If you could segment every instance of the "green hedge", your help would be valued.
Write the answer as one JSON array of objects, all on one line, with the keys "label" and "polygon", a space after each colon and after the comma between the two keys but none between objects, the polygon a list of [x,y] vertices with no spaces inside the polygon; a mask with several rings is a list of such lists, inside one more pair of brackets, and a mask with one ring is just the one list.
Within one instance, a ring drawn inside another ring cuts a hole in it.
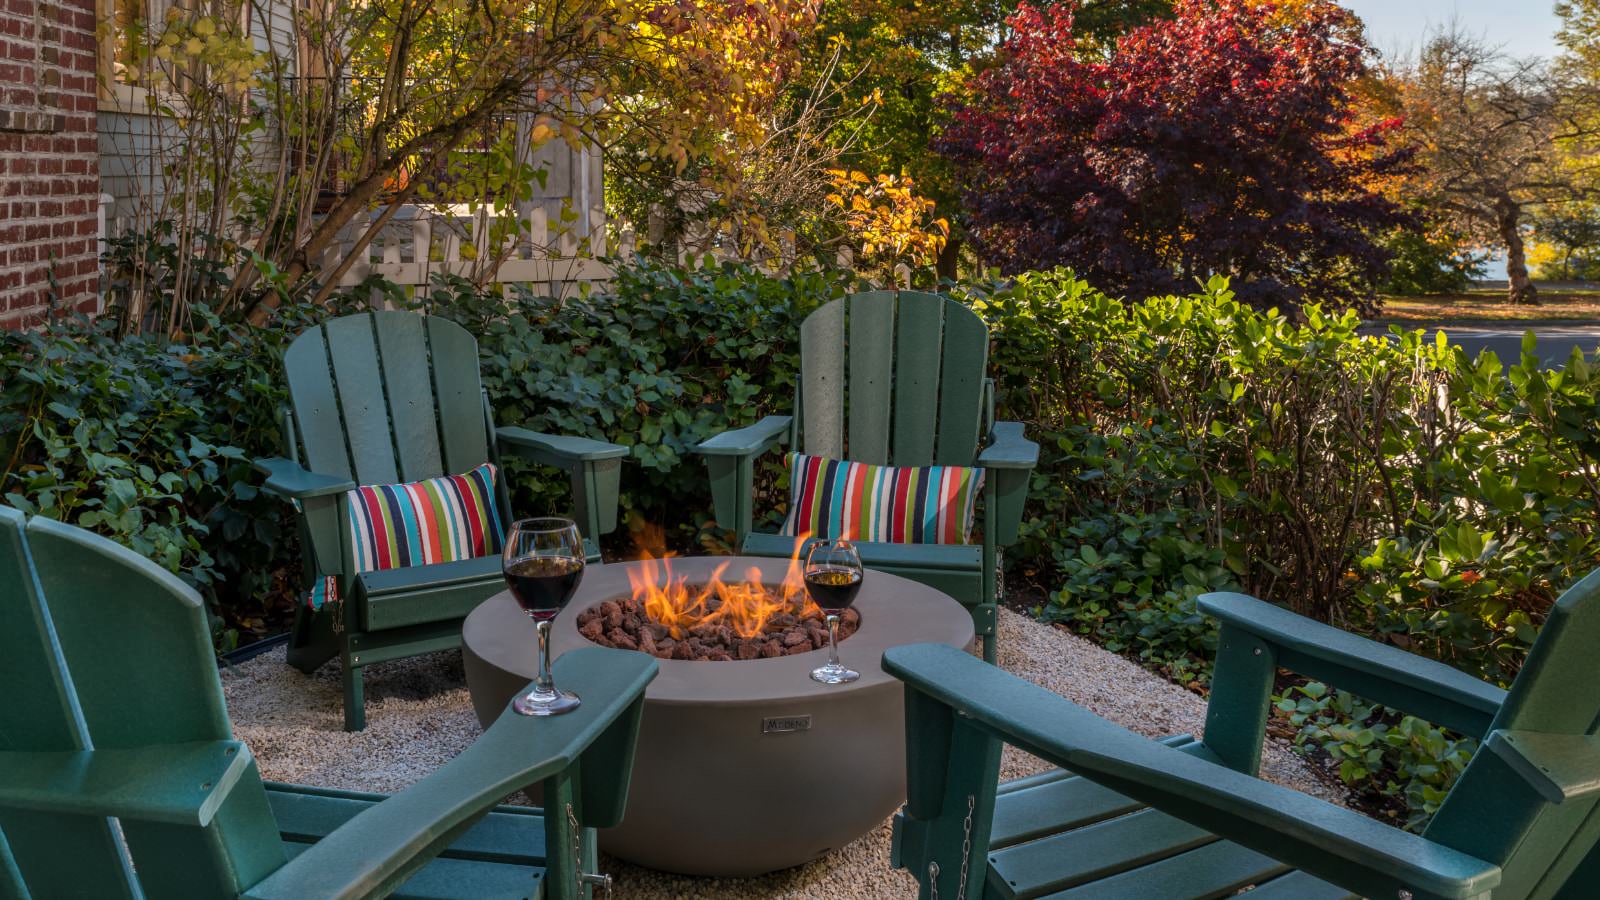
[{"label": "green hedge", "polygon": [[61,318],[36,331],[0,331],[0,496],[23,511],[63,520],[107,534],[188,580],[211,598],[220,647],[238,642],[241,631],[260,633],[281,625],[294,572],[284,566],[296,549],[281,501],[260,495],[248,463],[255,455],[278,455],[275,414],[283,395],[275,358],[302,323],[285,320],[268,328],[229,327],[201,313],[203,328],[181,342],[142,336],[119,337],[113,319]]},{"label": "green hedge", "polygon": [[[513,285],[505,294],[483,291],[463,280],[443,279],[420,301],[427,311],[456,319],[478,336],[484,378],[498,422],[543,431],[584,435],[630,446],[630,458],[623,471],[622,513],[634,524],[647,522],[667,528],[666,540],[680,548],[716,541],[719,535],[709,524],[709,487],[703,463],[689,455],[691,447],[728,428],[752,424],[764,415],[790,412],[798,363],[799,322],[814,308],[851,290],[854,277],[840,271],[772,277],[752,268],[730,264],[697,270],[642,264],[618,268],[616,280],[586,297],[552,300]],[[511,469],[523,509],[564,504],[567,482]]]},{"label": "green hedge", "polygon": [[[995,330],[994,358],[1008,412],[1032,423],[1045,449],[1019,557],[1052,572],[1058,588],[1037,612],[1186,683],[1207,680],[1215,628],[1196,613],[1196,596],[1220,588],[1243,589],[1329,623],[1438,659],[1502,685],[1514,677],[1554,597],[1600,562],[1600,378],[1578,355],[1562,370],[1542,371],[1529,343],[1506,370],[1490,353],[1470,360],[1461,349],[1414,332],[1362,337],[1355,315],[1332,316],[1310,307],[1299,322],[1239,305],[1219,279],[1195,295],[1125,303],[1105,297],[1066,272],[1028,274],[1003,287],[970,293]],[[1464,759],[1461,742],[1423,723],[1307,685],[1319,693],[1316,710],[1303,692],[1284,698],[1304,742],[1328,751],[1351,781],[1409,804],[1411,825],[1424,822]]]},{"label": "green hedge", "polygon": [[[194,333],[177,342],[150,336],[119,337],[113,318],[60,317],[34,332],[0,331],[0,495],[18,508],[82,525],[113,537],[186,578],[210,599],[220,648],[283,627],[300,574],[292,522],[282,501],[259,495],[249,460],[281,453],[275,413],[285,401],[280,356],[295,333],[379,290],[395,301],[460,320],[479,337],[484,381],[500,423],[614,440],[631,446],[631,463],[624,468],[623,506],[633,521],[664,524],[675,547],[715,541],[703,465],[685,458],[689,447],[727,427],[746,424],[791,406],[799,322],[808,311],[850,289],[853,276],[836,272],[778,278],[736,265],[697,270],[643,264],[624,268],[606,291],[558,302],[515,287],[504,295],[459,279],[442,279],[420,297],[408,297],[391,285],[361,285],[326,310],[287,306],[266,328],[224,323],[200,310]],[[508,474],[521,510],[560,508],[569,501],[566,477],[512,462]]]},{"label": "green hedge", "polygon": [[1053,559],[1064,586],[1043,610],[1159,666],[1203,667],[1208,642],[1189,614],[1194,593],[1232,584],[1323,621],[1378,636],[1503,684],[1513,677],[1550,601],[1567,584],[1600,562],[1600,378],[1580,357],[1563,369],[1545,371],[1529,352],[1505,370],[1492,354],[1469,360],[1461,349],[1415,332],[1363,337],[1355,315],[1330,316],[1310,307],[1301,323],[1238,305],[1220,279],[1199,294],[1127,304],[1107,298],[1065,272],[1037,273],[972,297],[995,330],[995,362],[1007,411],[1034,424],[1048,456],[1036,481],[1023,555]]}]

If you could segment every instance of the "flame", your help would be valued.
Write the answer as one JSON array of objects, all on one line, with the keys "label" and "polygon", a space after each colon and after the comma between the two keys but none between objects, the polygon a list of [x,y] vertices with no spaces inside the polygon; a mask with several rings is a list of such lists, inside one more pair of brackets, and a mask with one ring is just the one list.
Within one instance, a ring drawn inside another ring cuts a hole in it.
[{"label": "flame", "polygon": [[630,567],[628,573],[633,597],[649,617],[666,628],[673,639],[683,639],[688,633],[700,628],[726,625],[742,638],[755,638],[765,633],[772,618],[785,612],[821,616],[806,594],[799,554],[805,542],[802,536],[789,560],[783,580],[777,585],[764,584],[759,568],[747,567],[741,581],[725,579],[724,575],[733,564],[731,560],[718,565],[705,583],[691,584],[688,576],[674,572],[672,566],[673,553],[666,552],[658,556],[645,549],[638,566]]}]

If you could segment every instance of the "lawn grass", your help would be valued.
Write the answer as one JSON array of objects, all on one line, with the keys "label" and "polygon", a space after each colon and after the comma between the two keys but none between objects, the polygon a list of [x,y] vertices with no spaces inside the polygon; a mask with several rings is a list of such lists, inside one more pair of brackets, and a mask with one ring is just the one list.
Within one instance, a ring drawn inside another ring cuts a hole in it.
[{"label": "lawn grass", "polygon": [[1374,324],[1397,324],[1408,327],[1440,323],[1461,324],[1473,323],[1482,324],[1600,324],[1600,289],[1574,289],[1563,287],[1540,288],[1538,306],[1514,306],[1507,302],[1505,288],[1481,288],[1462,293],[1413,297],[1385,297],[1381,313],[1373,320]]}]

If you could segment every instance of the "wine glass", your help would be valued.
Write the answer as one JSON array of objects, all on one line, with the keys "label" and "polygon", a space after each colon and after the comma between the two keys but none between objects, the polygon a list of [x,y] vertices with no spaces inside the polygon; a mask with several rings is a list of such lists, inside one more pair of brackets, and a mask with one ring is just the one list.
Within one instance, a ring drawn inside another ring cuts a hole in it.
[{"label": "wine glass", "polygon": [[536,624],[538,667],[532,690],[514,700],[512,706],[517,713],[530,716],[548,716],[569,712],[580,705],[580,698],[575,694],[557,689],[553,682],[549,652],[549,634],[552,621],[567,604],[579,586],[585,566],[585,555],[577,526],[571,519],[548,517],[519,520],[510,527],[502,554],[502,568],[508,587],[519,605]]},{"label": "wine glass", "polygon": [[840,664],[837,646],[837,633],[840,616],[854,601],[861,587],[864,575],[863,567],[857,550],[848,540],[840,540],[816,543],[808,550],[802,577],[809,597],[826,615],[830,644],[830,660],[810,673],[813,680],[825,684],[853,683],[861,674]]}]

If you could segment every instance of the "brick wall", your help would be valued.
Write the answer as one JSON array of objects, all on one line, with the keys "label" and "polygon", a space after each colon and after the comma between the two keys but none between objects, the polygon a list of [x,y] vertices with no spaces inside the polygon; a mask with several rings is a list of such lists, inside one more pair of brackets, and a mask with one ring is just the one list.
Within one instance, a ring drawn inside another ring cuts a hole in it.
[{"label": "brick wall", "polygon": [[66,304],[89,312],[95,307],[98,283],[97,226],[99,188],[96,125],[95,0],[0,0],[0,327],[21,327],[37,319],[45,309],[53,275],[58,296]]}]

